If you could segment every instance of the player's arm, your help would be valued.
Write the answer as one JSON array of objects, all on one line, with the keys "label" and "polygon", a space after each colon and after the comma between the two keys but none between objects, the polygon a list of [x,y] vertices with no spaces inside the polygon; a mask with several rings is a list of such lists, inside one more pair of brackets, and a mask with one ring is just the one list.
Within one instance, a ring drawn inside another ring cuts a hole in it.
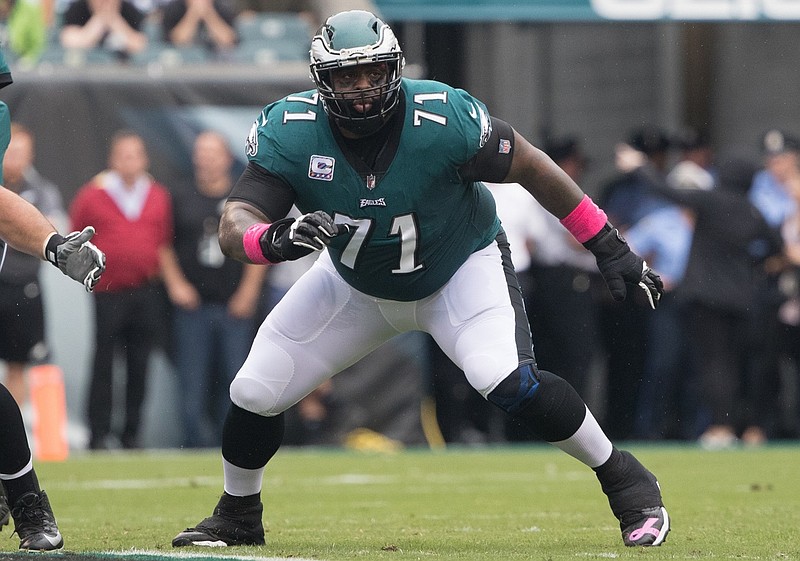
[{"label": "player's arm", "polygon": [[257,164],[250,162],[232,190],[224,209],[219,228],[220,246],[226,255],[246,263],[265,264],[298,259],[315,251],[320,251],[328,245],[333,237],[342,231],[346,231],[346,226],[337,226],[326,212],[318,211],[295,218],[285,218],[291,208],[295,198],[294,190],[286,182]]},{"label": "player's arm", "polygon": [[532,145],[509,124],[503,120],[491,117],[491,134],[480,150],[465,164],[459,170],[462,178],[471,181],[479,180],[495,183],[518,183],[531,193],[544,208],[559,218],[563,218],[579,204],[585,194],[578,185],[553,161],[542,151]]},{"label": "player's arm", "polygon": [[13,248],[44,260],[45,245],[50,236],[56,233],[55,227],[30,203],[4,187],[0,187],[0,237],[4,240]]},{"label": "player's arm", "polygon": [[228,200],[224,207],[219,226],[219,240],[222,251],[229,257],[247,263],[255,263],[246,254],[243,244],[244,236],[248,229],[257,224],[267,224],[271,221],[256,207],[250,203],[240,200]]},{"label": "player's arm", "polygon": [[627,294],[626,284],[636,285],[644,291],[651,306],[655,309],[663,291],[663,284],[659,276],[637,255],[631,251],[626,241],[608,221],[606,215],[552,159],[529,142],[504,121],[492,119],[492,136],[472,160],[471,175],[477,178],[502,183],[519,183],[535,197],[546,210],[555,215],[573,236],[595,255],[599,269],[614,299],[623,301]]},{"label": "player's arm", "polygon": [[234,186],[223,210],[219,227],[220,248],[228,257],[247,263],[259,262],[250,258],[245,251],[243,243],[246,232],[254,226],[261,224],[269,224],[286,216],[294,201],[294,192],[288,184],[256,163],[250,162]]},{"label": "player's arm", "polygon": [[660,276],[650,269],[642,258],[632,251],[626,241],[608,220],[606,215],[552,159],[514,131],[514,155],[506,180],[520,183],[551,213],[557,217],[565,228],[595,256],[598,267],[614,300],[624,300],[627,295],[627,284],[638,286],[646,295],[649,305],[655,309],[663,292],[663,284]]},{"label": "player's arm", "polygon": [[91,291],[97,283],[105,268],[105,255],[89,241],[94,235],[94,228],[88,227],[80,232],[74,232],[65,237],[60,235],[43,214],[30,203],[16,194],[0,186],[0,238],[4,239],[11,247],[28,254],[48,261],[59,268],[63,273],[84,284],[87,291]]},{"label": "player's arm", "polygon": [[542,206],[552,214],[561,220],[577,207],[585,195],[581,188],[548,156],[542,151],[534,146],[517,132],[513,130],[514,144],[513,156],[508,174],[504,182],[515,182],[520,184],[533,195]]}]

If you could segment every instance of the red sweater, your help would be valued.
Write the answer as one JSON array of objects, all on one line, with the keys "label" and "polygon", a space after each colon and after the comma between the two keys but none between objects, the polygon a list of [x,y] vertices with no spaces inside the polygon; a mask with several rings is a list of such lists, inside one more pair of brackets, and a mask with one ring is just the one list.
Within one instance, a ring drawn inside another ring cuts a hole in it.
[{"label": "red sweater", "polygon": [[171,197],[167,189],[156,181],[152,182],[140,216],[134,220],[129,220],[122,212],[103,186],[103,174],[99,174],[81,188],[70,206],[70,216],[73,230],[80,230],[89,225],[94,226],[97,235],[91,241],[106,254],[106,269],[94,292],[113,292],[140,287],[160,275],[159,248],[172,242],[173,232]]}]

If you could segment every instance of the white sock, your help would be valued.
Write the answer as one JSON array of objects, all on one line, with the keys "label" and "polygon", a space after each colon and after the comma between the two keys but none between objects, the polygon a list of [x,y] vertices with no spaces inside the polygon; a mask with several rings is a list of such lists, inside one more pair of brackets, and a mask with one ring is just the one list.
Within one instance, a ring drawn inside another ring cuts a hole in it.
[{"label": "white sock", "polygon": [[592,468],[598,467],[607,461],[611,454],[613,446],[587,407],[585,419],[579,429],[570,437],[562,441],[552,443],[553,445]]},{"label": "white sock", "polygon": [[263,475],[265,467],[254,469],[241,468],[234,465],[223,459],[224,484],[224,490],[227,494],[240,497],[252,495],[260,492],[262,487]]}]

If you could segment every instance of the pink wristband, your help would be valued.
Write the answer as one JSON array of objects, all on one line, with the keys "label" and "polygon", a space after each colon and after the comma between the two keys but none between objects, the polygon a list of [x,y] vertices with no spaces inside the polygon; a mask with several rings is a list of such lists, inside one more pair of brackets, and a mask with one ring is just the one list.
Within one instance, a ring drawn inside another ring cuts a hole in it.
[{"label": "pink wristband", "polygon": [[243,247],[246,255],[253,263],[260,264],[267,264],[271,263],[263,254],[260,244],[260,239],[264,232],[268,230],[270,224],[258,223],[250,226],[245,232],[243,238]]},{"label": "pink wristband", "polygon": [[563,226],[575,237],[578,242],[583,243],[587,241],[597,234],[604,226],[608,220],[605,212],[596,205],[587,194],[583,198],[576,208],[560,221]]}]

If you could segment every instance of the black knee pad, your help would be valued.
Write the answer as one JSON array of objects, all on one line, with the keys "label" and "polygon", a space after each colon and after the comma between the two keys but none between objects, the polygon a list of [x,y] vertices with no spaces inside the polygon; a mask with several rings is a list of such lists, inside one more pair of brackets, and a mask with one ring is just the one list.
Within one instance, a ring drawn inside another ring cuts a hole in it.
[{"label": "black knee pad", "polygon": [[585,417],[586,407],[582,399],[576,391],[566,380],[544,370],[538,370],[534,364],[526,364],[521,366],[500,383],[487,397],[488,400],[522,422],[539,437],[548,442],[557,442],[571,437],[580,427]]},{"label": "black knee pad", "polygon": [[232,403],[223,425],[222,455],[227,461],[236,466],[247,469],[257,469],[263,467],[277,451],[281,444],[284,436],[285,424],[283,413],[272,417],[266,417],[245,410]]}]

